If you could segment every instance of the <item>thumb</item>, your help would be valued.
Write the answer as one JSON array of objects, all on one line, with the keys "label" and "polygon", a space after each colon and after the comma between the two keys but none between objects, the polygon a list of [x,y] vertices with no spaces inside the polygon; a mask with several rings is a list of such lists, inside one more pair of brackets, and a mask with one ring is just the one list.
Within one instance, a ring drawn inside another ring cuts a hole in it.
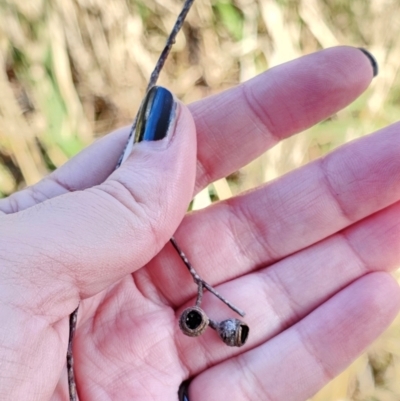
[{"label": "thumb", "polygon": [[[126,275],[139,269],[157,254],[173,234],[184,216],[193,193],[196,163],[196,135],[194,123],[189,110],[177,101],[168,90],[156,86],[149,93],[143,102],[138,118],[135,137],[136,141],[126,161],[102,184],[83,191],[68,193],[12,215],[1,216],[0,225],[4,240],[0,246],[0,253],[13,254],[13,268],[8,270],[9,274],[24,278],[24,291],[26,295],[26,283],[32,283],[32,297],[38,297],[38,302],[49,306],[48,314],[57,313],[55,309],[69,299],[69,311],[75,307],[78,296],[82,298],[92,296]],[[31,307],[36,301],[29,296]]]}]

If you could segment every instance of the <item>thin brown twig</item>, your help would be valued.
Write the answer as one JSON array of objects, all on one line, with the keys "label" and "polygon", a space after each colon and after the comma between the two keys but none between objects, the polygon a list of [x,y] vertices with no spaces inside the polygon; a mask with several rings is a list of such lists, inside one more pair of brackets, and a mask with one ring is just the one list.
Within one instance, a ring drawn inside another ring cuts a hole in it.
[{"label": "thin brown twig", "polygon": [[68,379],[69,397],[70,401],[76,401],[77,392],[76,388],[76,384],[74,374],[74,362],[72,348],[72,344],[74,335],[76,330],[78,307],[70,316],[69,323],[69,337],[67,355],[67,367]]},{"label": "thin brown twig", "polygon": [[191,7],[195,0],[186,0],[180,13],[170,34],[165,47],[164,48],[151,75],[147,88],[146,92],[150,90],[156,83],[167,58],[174,43],[175,43],[176,37],[182,26]]},{"label": "thin brown twig", "polygon": [[176,241],[174,237],[169,240],[173,246],[178,253],[184,263],[188,269],[198,287],[198,299],[202,300],[201,299],[201,293],[204,287],[223,302],[230,308],[241,316],[244,317],[246,313],[235,306],[226,299],[216,290],[212,286],[202,279],[193,267],[184,253],[180,248]]},{"label": "thin brown twig", "polygon": [[196,301],[196,306],[199,307],[200,307],[202,301],[203,293],[204,286],[202,282],[200,283],[198,283],[198,293]]}]

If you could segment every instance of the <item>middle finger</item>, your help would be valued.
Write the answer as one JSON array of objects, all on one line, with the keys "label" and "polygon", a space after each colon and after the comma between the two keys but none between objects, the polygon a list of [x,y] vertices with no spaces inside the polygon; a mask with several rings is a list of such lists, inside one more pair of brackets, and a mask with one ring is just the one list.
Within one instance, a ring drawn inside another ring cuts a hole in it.
[{"label": "middle finger", "polygon": [[[373,135],[358,140],[339,149],[324,158],[295,171],[261,188],[228,201],[221,202],[201,211],[189,215],[183,222],[176,235],[177,241],[195,268],[204,279],[215,285],[242,275],[272,263],[311,245],[380,210],[400,200],[400,144],[398,139],[400,124],[394,124]],[[179,306],[195,294],[195,288],[182,263],[171,247],[167,247],[149,266],[136,274],[150,276],[164,299],[174,306]]]}]

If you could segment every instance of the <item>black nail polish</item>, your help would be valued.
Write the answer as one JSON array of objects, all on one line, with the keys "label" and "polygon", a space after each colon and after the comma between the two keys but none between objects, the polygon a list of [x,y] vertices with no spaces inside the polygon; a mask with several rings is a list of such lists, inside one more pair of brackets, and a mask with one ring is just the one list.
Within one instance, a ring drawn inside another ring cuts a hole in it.
[{"label": "black nail polish", "polygon": [[369,60],[372,66],[373,72],[373,77],[377,76],[379,71],[378,64],[375,58],[370,52],[363,48],[357,48],[361,51],[362,51]]},{"label": "black nail polish", "polygon": [[179,389],[178,394],[179,401],[189,401],[188,392],[189,380],[187,380],[182,383]]},{"label": "black nail polish", "polygon": [[170,126],[175,116],[176,103],[171,92],[164,88],[155,85],[147,94],[142,103],[137,120],[135,138],[135,143],[143,141],[155,141],[160,140],[166,137]]}]

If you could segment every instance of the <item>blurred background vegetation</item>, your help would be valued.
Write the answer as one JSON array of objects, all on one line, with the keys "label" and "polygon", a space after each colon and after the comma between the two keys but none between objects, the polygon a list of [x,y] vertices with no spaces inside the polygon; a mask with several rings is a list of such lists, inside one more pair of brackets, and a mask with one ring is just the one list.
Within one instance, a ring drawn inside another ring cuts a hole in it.
[{"label": "blurred background vegetation", "polygon": [[[0,0],[0,196],[5,196],[26,185],[30,185],[61,164],[95,139],[122,125],[131,123],[143,96],[147,81],[182,4],[179,0]],[[293,138],[288,139],[238,172],[213,184],[195,198],[193,208],[203,208],[216,199],[225,199],[236,193],[272,179],[322,155],[341,144],[396,121],[400,102],[400,1],[395,0],[196,0],[159,81],[187,103],[230,87],[278,64],[322,48],[343,44],[368,48],[376,57],[380,66],[380,73],[366,93],[353,104],[328,120]],[[371,348],[348,369],[311,400],[316,401],[345,400],[398,401],[400,397],[400,322],[399,318]]]}]

